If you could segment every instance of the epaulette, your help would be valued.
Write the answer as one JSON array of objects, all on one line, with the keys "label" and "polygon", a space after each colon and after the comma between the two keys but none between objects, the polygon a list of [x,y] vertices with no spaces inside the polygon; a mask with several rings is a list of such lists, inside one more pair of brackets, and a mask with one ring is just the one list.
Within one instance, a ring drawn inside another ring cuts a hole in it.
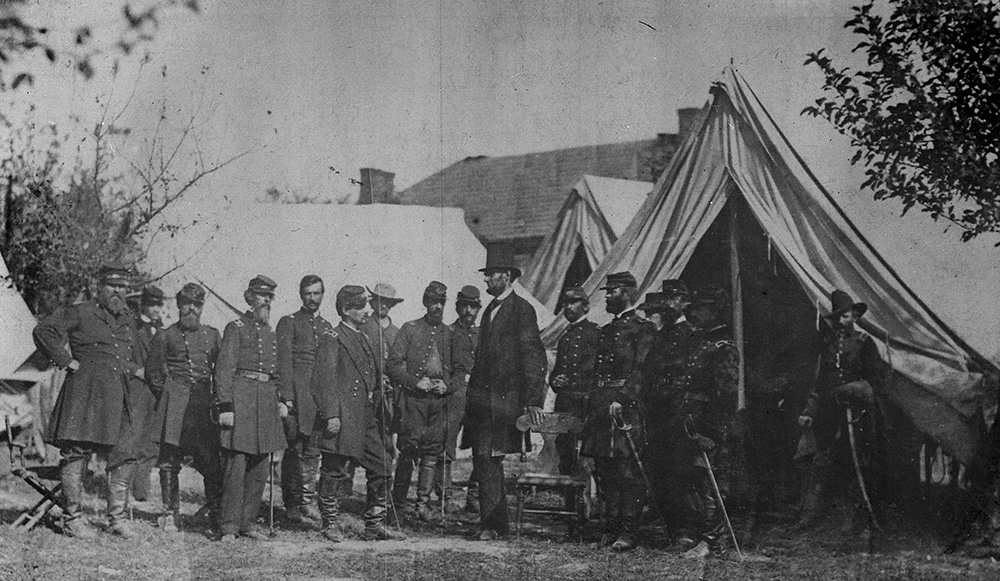
[{"label": "epaulette", "polygon": [[717,340],[714,344],[716,348],[721,348],[727,346],[735,348],[735,344],[732,340],[726,339],[720,339],[722,340]]},{"label": "epaulette", "polygon": [[239,318],[233,321],[238,327],[243,327],[246,325],[245,324],[242,318]]}]

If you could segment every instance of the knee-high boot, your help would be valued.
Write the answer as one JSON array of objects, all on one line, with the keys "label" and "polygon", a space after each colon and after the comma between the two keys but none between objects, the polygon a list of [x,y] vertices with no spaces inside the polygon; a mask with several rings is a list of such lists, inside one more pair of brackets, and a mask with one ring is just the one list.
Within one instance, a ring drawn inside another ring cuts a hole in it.
[{"label": "knee-high boot", "polygon": [[340,542],[343,538],[339,525],[339,496],[341,491],[342,483],[333,478],[321,473],[319,481],[318,504],[321,519],[322,535],[332,542]]},{"label": "knee-high boot", "polygon": [[63,509],[63,531],[66,535],[77,538],[93,538],[95,534],[82,517],[83,480],[90,458],[84,457],[82,458],[74,458],[64,461],[60,469],[60,477],[64,502]]},{"label": "knee-high boot", "polygon": [[433,508],[431,497],[437,472],[437,455],[424,456],[420,460],[420,466],[418,474],[417,500],[417,505],[418,519],[426,521],[433,521],[437,520],[438,514]]},{"label": "knee-high boot", "polygon": [[301,497],[302,501],[301,512],[302,516],[313,521],[318,521],[322,519],[317,507],[317,479],[319,471],[320,458],[319,454],[311,455],[305,453],[300,457],[301,469]]},{"label": "knee-high boot", "polygon": [[108,471],[107,476],[108,480],[107,513],[109,521],[109,529],[112,533],[127,538],[135,535],[129,523],[127,514],[129,489],[136,466],[135,461],[127,461]]},{"label": "knee-high boot", "polygon": [[178,531],[178,522],[180,505],[179,498],[179,471],[178,467],[172,466],[161,466],[159,472],[160,487],[163,509],[160,524],[164,532],[172,533]]},{"label": "knee-high boot", "polygon": [[409,508],[408,503],[408,497],[416,458],[410,452],[402,452],[398,458],[392,486],[392,500],[397,512],[404,512]]}]

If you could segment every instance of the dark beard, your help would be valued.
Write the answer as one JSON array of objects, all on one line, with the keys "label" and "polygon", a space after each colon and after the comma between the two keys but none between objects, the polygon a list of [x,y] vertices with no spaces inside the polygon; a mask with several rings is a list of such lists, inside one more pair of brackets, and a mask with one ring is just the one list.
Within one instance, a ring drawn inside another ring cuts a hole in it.
[{"label": "dark beard", "polygon": [[428,323],[434,326],[440,325],[442,321],[443,317],[443,313],[441,312],[433,313],[435,312],[428,312],[426,315]]},{"label": "dark beard", "polygon": [[269,323],[270,305],[263,305],[256,308],[252,311],[254,320],[260,323],[265,325]]},{"label": "dark beard", "polygon": [[476,317],[473,315],[469,314],[467,315],[463,315],[459,317],[462,324],[468,327],[472,327],[475,323]]},{"label": "dark beard", "polygon": [[181,327],[186,330],[192,330],[197,329],[200,323],[200,319],[198,315],[193,313],[181,315],[178,322]]},{"label": "dark beard", "polygon": [[126,308],[126,301],[117,295],[112,295],[104,301],[103,305],[110,313],[117,315],[121,313]]},{"label": "dark beard", "polygon": [[606,301],[606,311],[612,314],[618,315],[625,311],[628,304],[626,297],[622,296]]}]

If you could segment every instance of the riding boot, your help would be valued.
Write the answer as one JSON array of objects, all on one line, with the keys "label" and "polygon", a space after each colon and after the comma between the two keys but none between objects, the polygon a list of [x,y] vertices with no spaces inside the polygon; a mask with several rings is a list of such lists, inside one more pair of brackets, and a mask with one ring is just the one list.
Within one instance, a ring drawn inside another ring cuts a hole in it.
[{"label": "riding boot", "polygon": [[373,485],[369,482],[366,500],[366,508],[364,514],[365,528],[362,538],[366,540],[406,540],[406,535],[399,531],[389,527],[388,502],[388,485]]},{"label": "riding boot", "polygon": [[159,473],[160,486],[163,509],[160,524],[163,531],[169,533],[177,532],[180,508],[179,495],[179,485],[178,470],[173,466],[161,466]]},{"label": "riding boot", "polygon": [[341,488],[341,482],[327,476],[321,476],[319,481],[318,502],[319,511],[321,516],[321,532],[326,539],[332,542],[340,542],[343,538],[339,525],[339,495]]},{"label": "riding boot", "polygon": [[107,512],[110,532],[118,536],[129,538],[135,534],[129,523],[128,516],[128,503],[129,489],[136,466],[135,461],[128,461],[108,471],[107,476],[108,481]]},{"label": "riding boot", "polygon": [[418,474],[417,499],[417,515],[420,520],[431,522],[439,520],[439,513],[435,510],[431,497],[437,472],[437,458],[434,454],[429,456],[425,456],[420,459],[420,466]]},{"label": "riding boot", "polygon": [[479,513],[479,494],[478,483],[470,480],[467,490],[464,510],[465,512],[478,515]]},{"label": "riding boot", "polygon": [[286,449],[282,458],[281,467],[281,487],[282,501],[287,513],[291,518],[293,512],[298,515],[298,507],[303,505],[302,492],[303,488],[301,459],[298,445],[293,444]]},{"label": "riding boot", "polygon": [[414,467],[414,457],[408,453],[401,453],[397,461],[397,465],[393,479],[392,494],[392,501],[398,513],[407,514],[411,508],[408,504],[408,498]]},{"label": "riding boot", "polygon": [[65,461],[60,468],[60,478],[62,486],[63,504],[63,516],[62,525],[64,534],[71,537],[80,538],[93,538],[95,533],[86,523],[81,510],[83,491],[83,478],[87,468],[89,458],[75,458]]},{"label": "riding boot", "polygon": [[301,510],[301,515],[305,518],[317,522],[321,521],[321,516],[317,506],[317,478],[319,471],[320,460],[319,456],[314,457],[303,454],[300,460],[301,466],[301,497],[302,501]]}]

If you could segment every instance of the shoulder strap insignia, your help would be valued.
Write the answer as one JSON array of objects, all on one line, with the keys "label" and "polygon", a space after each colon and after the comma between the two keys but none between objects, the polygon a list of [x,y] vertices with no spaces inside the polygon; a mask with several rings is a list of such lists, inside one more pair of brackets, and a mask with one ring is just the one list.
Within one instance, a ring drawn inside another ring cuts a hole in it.
[{"label": "shoulder strap insignia", "polygon": [[237,327],[243,327],[246,325],[245,324],[242,318],[237,318],[239,319],[234,320],[234,324],[235,323]]},{"label": "shoulder strap insignia", "polygon": [[735,348],[735,344],[732,340],[726,339],[722,339],[715,342],[715,347],[718,348],[727,347],[731,347]]}]

